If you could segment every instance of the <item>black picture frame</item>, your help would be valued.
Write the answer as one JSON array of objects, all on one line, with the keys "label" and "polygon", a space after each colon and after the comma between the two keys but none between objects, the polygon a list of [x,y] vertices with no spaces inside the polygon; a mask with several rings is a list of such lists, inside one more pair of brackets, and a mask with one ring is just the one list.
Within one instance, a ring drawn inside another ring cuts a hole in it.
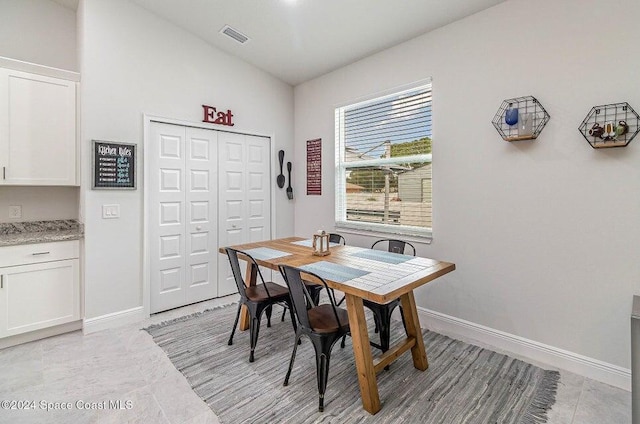
[{"label": "black picture frame", "polygon": [[136,190],[137,166],[137,144],[97,140],[92,140],[92,189],[115,189]]}]

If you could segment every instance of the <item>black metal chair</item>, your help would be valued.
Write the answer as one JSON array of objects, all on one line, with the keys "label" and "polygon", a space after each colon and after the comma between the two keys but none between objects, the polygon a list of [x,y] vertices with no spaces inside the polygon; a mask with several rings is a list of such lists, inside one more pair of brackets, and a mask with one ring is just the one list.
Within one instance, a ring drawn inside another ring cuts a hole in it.
[{"label": "black metal chair", "polygon": [[[319,299],[320,293],[323,287],[309,282],[304,282],[315,304],[319,304]],[[341,235],[337,233],[329,233],[329,243],[335,243],[345,245],[346,243],[345,238]],[[286,313],[286,307],[282,314],[281,321],[285,321],[284,320]],[[337,302],[337,305],[340,305],[344,302],[345,298],[344,295],[341,300]]]},{"label": "black metal chair", "polygon": [[[275,304],[285,303],[291,311],[291,299],[287,288],[272,282],[265,282],[259,267],[255,259],[245,252],[226,247],[225,249],[229,259],[240,298],[238,309],[233,327],[228,343],[228,345],[233,345],[233,339],[240,315],[242,305],[246,306],[248,310],[250,318],[250,351],[249,362],[254,362],[254,352],[258,338],[262,313],[267,310],[267,326],[270,327],[271,307]],[[254,286],[247,287],[242,278],[239,264],[238,253],[244,256],[253,264],[262,283]],[[293,312],[291,312],[292,324],[295,332],[297,326],[295,321]]]},{"label": "black metal chair", "polygon": [[[346,245],[346,241],[344,237],[341,235],[337,233],[330,233],[329,236],[329,242],[331,243],[335,243],[339,244]],[[337,303],[338,306],[342,304],[345,300],[346,298],[344,295]],[[334,299],[335,297],[335,292],[334,294]]]},{"label": "black metal chair", "polygon": [[289,288],[295,315],[297,319],[297,328],[295,341],[288,370],[284,382],[284,386],[288,385],[295,358],[298,345],[302,336],[307,336],[313,344],[316,356],[316,370],[319,395],[319,412],[324,411],[324,396],[326,389],[328,377],[331,351],[336,342],[342,338],[342,347],[344,347],[344,339],[349,332],[349,323],[347,311],[336,306],[334,297],[324,279],[312,273],[305,271],[304,272],[317,278],[327,290],[329,303],[321,304],[315,304],[306,286],[303,282],[298,268],[282,265],[279,268]]},{"label": "black metal chair", "polygon": [[[309,293],[312,300],[313,300],[314,304],[318,304],[319,302],[321,292],[324,287],[320,285],[309,282],[304,282],[305,285]],[[289,306],[285,305],[281,317],[281,321],[284,321],[286,312]],[[341,302],[337,303],[340,304]]]},{"label": "black metal chair", "polygon": [[[380,304],[367,300],[363,301],[364,305],[373,312],[376,332],[379,332],[380,340],[380,345],[373,342],[370,344],[384,352],[389,351],[391,318],[393,311],[401,304],[400,299],[396,299],[386,304]],[[375,242],[371,248],[374,249],[376,245],[387,242],[389,252],[403,254],[409,247],[412,257],[416,254],[415,248],[411,243],[395,239],[382,239]],[[402,312],[402,308],[400,305],[400,312],[404,325],[404,317]]]},{"label": "black metal chair", "polygon": [[331,243],[335,243],[344,245],[347,243],[346,242],[345,238],[341,235],[337,233],[330,233],[329,236],[329,242]]}]

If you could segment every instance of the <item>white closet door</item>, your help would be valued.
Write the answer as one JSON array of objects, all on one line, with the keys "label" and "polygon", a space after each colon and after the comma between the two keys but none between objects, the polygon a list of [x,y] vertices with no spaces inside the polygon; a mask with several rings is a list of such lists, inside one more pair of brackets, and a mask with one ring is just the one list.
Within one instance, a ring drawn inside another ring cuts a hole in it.
[{"label": "white closet door", "polygon": [[[245,191],[244,162],[245,152],[244,135],[221,132],[218,137],[219,147],[219,172],[220,181],[219,204],[219,243],[221,247],[242,244],[245,239],[244,235],[246,218]],[[218,292],[220,296],[237,293],[237,287],[234,281],[227,256],[220,255],[218,266],[219,277],[218,282]],[[243,274],[245,270],[241,267]]]},{"label": "white closet door", "polygon": [[247,207],[246,226],[248,234],[247,242],[255,242],[271,239],[270,214],[271,206],[270,199],[271,201],[270,138],[254,136],[245,136],[246,144],[246,159],[245,172],[247,184],[246,196]]},{"label": "white closet door", "polygon": [[151,312],[153,313],[177,307],[190,303],[215,297],[217,293],[215,281],[217,255],[216,251],[217,240],[216,209],[215,205],[217,181],[215,131],[198,130],[175,125],[163,124],[153,122],[150,129],[150,140],[146,157],[149,161],[150,177],[146,187],[149,191],[149,232]]},{"label": "white closet door", "polygon": [[186,240],[187,279],[186,284],[186,303],[192,303],[213,298],[217,296],[217,195],[218,188],[217,155],[217,131],[192,128],[186,128],[186,162],[187,166],[186,183],[186,219],[187,223]]},{"label": "white closet door", "polygon": [[151,123],[151,137],[146,158],[149,162],[150,176],[146,187],[150,190],[149,225],[151,308],[152,313],[180,306],[184,303],[183,283],[185,279],[185,197],[184,193],[185,169],[185,128],[167,124]]},{"label": "white closet door", "polygon": [[[271,235],[270,218],[271,205],[270,200],[271,175],[270,168],[270,138],[221,132],[218,139],[219,149],[219,169],[220,181],[219,204],[219,243],[221,247],[269,239]],[[218,266],[219,273],[218,290],[219,296],[236,293],[237,287],[234,281],[227,257],[220,255]],[[264,277],[269,278],[271,272],[263,270]]]}]

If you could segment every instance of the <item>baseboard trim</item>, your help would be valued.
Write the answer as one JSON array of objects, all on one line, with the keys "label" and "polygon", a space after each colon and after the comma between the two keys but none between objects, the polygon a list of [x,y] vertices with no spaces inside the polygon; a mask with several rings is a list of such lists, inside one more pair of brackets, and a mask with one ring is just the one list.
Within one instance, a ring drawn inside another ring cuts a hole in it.
[{"label": "baseboard trim", "polygon": [[15,346],[21,344],[62,334],[79,330],[82,328],[82,321],[78,320],[70,323],[62,324],[56,326],[33,331],[0,339],[0,349]]},{"label": "baseboard trim", "polygon": [[478,342],[503,351],[511,356],[564,370],[629,391],[631,391],[631,370],[579,354],[541,343],[475,323],[424,308],[418,307],[418,312],[422,327],[459,339],[473,343]]},{"label": "baseboard trim", "polygon": [[123,325],[130,324],[144,320],[146,317],[143,306],[138,307],[92,318],[84,319],[83,333],[88,334]]}]

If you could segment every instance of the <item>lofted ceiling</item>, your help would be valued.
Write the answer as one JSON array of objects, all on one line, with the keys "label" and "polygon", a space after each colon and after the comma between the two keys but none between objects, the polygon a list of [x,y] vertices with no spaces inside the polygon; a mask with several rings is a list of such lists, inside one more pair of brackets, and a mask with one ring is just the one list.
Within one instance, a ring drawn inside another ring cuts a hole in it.
[{"label": "lofted ceiling", "polygon": [[[506,0],[232,0],[130,0],[203,39],[210,44],[260,68],[287,83],[295,85],[322,75],[375,53],[500,3]],[[241,44],[219,32],[226,24],[250,38],[248,42]],[[77,0],[53,0],[60,3],[77,4]]]}]

